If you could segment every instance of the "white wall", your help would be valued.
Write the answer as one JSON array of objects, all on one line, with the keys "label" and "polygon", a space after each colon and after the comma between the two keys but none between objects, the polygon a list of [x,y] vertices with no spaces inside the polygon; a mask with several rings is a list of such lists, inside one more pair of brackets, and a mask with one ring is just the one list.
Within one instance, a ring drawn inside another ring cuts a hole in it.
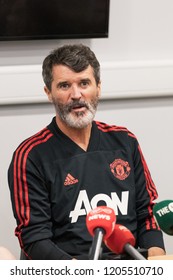
[{"label": "white wall", "polygon": [[[126,126],[138,137],[153,178],[158,188],[160,200],[173,198],[173,190],[171,184],[173,149],[172,150],[173,134],[171,123],[173,116],[173,39],[172,28],[173,20],[172,16],[173,4],[172,0],[111,0],[110,27],[110,34],[108,39],[87,39],[79,41],[90,46],[95,52],[101,63],[102,69],[102,98],[96,118],[109,123]],[[14,235],[15,222],[12,214],[7,181],[7,170],[13,151],[21,141],[49,123],[54,113],[54,109],[47,103],[43,91],[43,85],[41,77],[41,64],[44,57],[55,47],[67,42],[78,42],[79,40],[51,40],[49,41],[12,42],[0,42],[0,83],[1,87],[0,96],[0,123],[1,139],[0,152],[1,156],[0,171],[1,202],[0,207],[0,221],[1,225],[0,245],[7,246],[18,258],[19,248],[17,239]],[[164,234],[167,252],[173,254],[173,248],[170,236]]]}]

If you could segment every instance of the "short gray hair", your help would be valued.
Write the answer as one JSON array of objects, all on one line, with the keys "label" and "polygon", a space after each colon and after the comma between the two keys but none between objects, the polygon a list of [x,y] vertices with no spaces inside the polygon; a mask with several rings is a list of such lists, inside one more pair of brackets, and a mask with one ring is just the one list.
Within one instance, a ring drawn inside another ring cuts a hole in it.
[{"label": "short gray hair", "polygon": [[44,59],[42,67],[42,74],[44,82],[48,89],[51,90],[51,86],[53,78],[52,73],[53,66],[58,65],[64,65],[68,67],[77,73],[82,71],[86,69],[89,65],[93,68],[93,73],[97,86],[100,81],[100,65],[94,53],[89,47],[82,44],[74,44],[72,45],[68,44],[54,50]]}]

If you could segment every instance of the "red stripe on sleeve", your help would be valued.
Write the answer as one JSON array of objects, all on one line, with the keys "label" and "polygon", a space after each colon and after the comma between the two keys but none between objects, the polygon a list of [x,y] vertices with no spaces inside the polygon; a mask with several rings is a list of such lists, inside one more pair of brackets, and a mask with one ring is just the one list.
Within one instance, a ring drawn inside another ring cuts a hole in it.
[{"label": "red stripe on sleeve", "polygon": [[152,179],[147,165],[145,160],[141,149],[139,145],[138,147],[141,157],[142,162],[144,169],[144,173],[146,181],[146,188],[148,192],[150,199],[150,203],[148,207],[148,211],[150,215],[150,221],[148,218],[146,221],[146,228],[149,229],[154,229],[158,228],[155,221],[152,211],[152,207],[154,203],[153,200],[155,200],[158,196],[156,188],[154,183]]},{"label": "red stripe on sleeve", "polygon": [[52,133],[47,129],[43,129],[43,130],[28,139],[22,143],[16,151],[15,153],[14,162],[14,194],[15,206],[17,215],[19,222],[17,227],[15,233],[19,238],[20,242],[21,241],[19,236],[21,233],[21,228],[28,225],[30,218],[30,207],[29,202],[28,187],[26,177],[26,164],[28,155],[31,150],[36,146],[47,141],[51,136],[52,138]]},{"label": "red stripe on sleeve", "polygon": [[128,132],[128,130],[124,127],[112,125],[111,126],[107,124],[96,121],[95,120],[96,126],[97,124],[98,129],[104,132],[117,131],[123,131]]}]

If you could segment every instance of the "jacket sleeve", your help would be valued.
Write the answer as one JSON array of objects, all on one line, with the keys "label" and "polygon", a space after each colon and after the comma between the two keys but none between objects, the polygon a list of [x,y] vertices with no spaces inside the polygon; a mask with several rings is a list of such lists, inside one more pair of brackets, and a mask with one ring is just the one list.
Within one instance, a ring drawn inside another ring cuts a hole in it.
[{"label": "jacket sleeve", "polygon": [[15,230],[15,234],[18,238],[22,250],[28,259],[72,259],[72,257],[55,245],[52,241],[52,233],[51,210],[49,198],[49,192],[43,178],[40,173],[39,169],[32,157],[23,153],[17,153],[17,150],[14,155],[8,171],[8,179],[14,216],[16,220],[17,226]]},{"label": "jacket sleeve", "polygon": [[136,201],[137,223],[137,243],[139,247],[147,249],[151,247],[159,247],[165,250],[162,232],[156,223],[153,213],[153,207],[158,196],[157,190],[152,178],[146,162],[144,157],[140,146],[136,138],[134,136],[133,141],[134,145],[132,149],[134,153],[133,152],[134,164],[135,183],[136,191]]}]

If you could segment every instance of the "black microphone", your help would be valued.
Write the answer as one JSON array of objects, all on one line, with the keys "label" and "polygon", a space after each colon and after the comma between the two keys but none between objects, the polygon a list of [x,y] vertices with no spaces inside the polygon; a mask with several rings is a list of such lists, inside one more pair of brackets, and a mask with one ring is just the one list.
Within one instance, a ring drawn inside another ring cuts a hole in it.
[{"label": "black microphone", "polygon": [[169,235],[173,235],[173,200],[165,200],[155,204],[153,208],[153,213],[155,218],[158,225],[162,231]]},{"label": "black microphone", "polygon": [[131,232],[132,231],[128,230],[125,226],[119,224],[115,224],[114,230],[113,231],[111,235],[104,241],[107,247],[112,251],[117,254],[127,253],[129,256],[136,260],[146,260],[146,259],[143,255],[139,253],[137,249],[134,248],[135,244],[135,238]]},{"label": "black microphone", "polygon": [[89,253],[89,259],[93,260],[97,260],[100,258],[102,247],[102,241],[108,238],[111,234],[114,228],[116,220],[116,216],[113,209],[106,206],[99,206],[89,212],[86,218],[86,225],[89,232],[93,237],[93,240],[90,252]]}]

